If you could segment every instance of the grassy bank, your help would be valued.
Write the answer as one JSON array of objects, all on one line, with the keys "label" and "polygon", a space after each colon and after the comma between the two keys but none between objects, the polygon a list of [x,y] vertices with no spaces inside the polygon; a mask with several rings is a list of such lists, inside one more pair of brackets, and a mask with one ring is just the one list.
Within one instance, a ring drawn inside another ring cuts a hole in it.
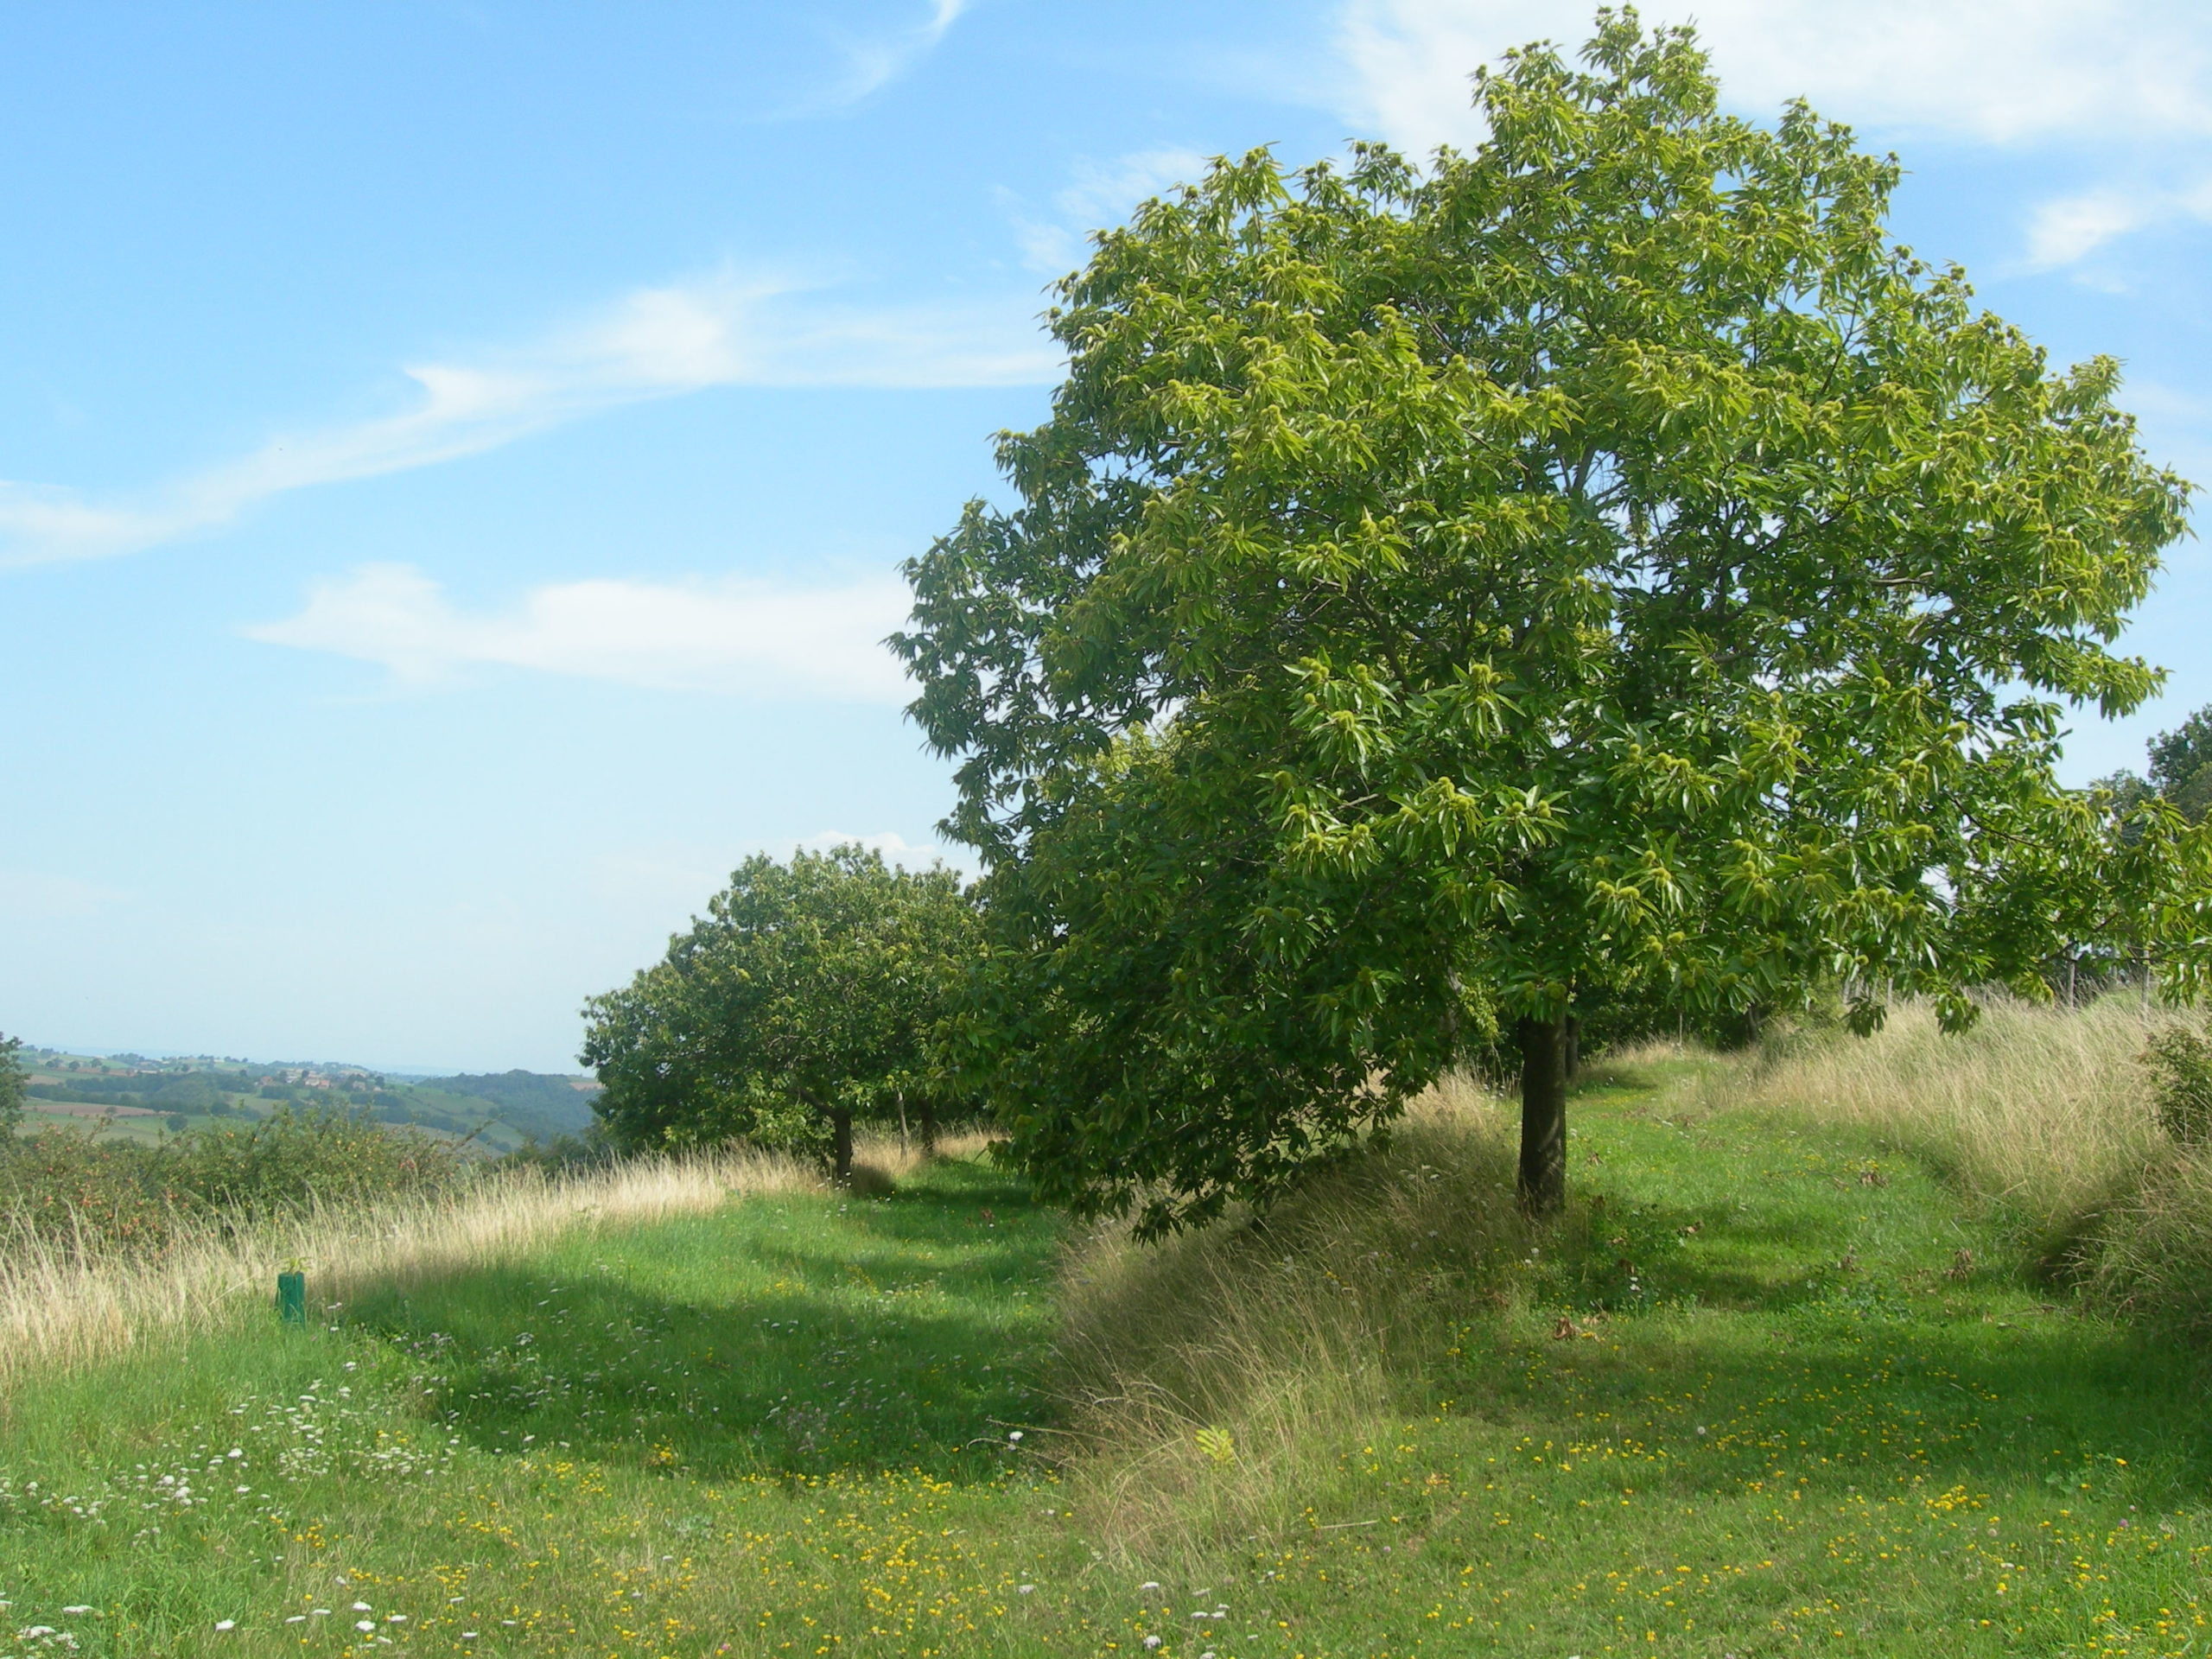
[{"label": "grassy bank", "polygon": [[2144,1052],[2155,1032],[2202,1029],[2202,1019],[2147,1006],[2130,993],[2075,1009],[1996,1001],[1969,1033],[1944,1036],[1926,1008],[1904,1007],[1871,1039],[1783,1038],[1764,1052],[1700,1071],[1698,1087],[1710,1105],[1764,1107],[1808,1125],[1852,1125],[1927,1162],[1967,1201],[2015,1236],[2051,1282],[2083,1286],[2107,1306],[2161,1332],[2202,1344],[2212,1338],[2212,1146],[2178,1144],[2158,1128],[2153,1098],[2158,1078]]},{"label": "grassy bank", "polygon": [[1339,1173],[1274,1217],[1140,1252],[1108,1230],[1073,1235],[977,1164],[936,1165],[885,1201],[790,1190],[704,1211],[567,1233],[515,1255],[356,1295],[306,1333],[254,1326],[12,1386],[0,1433],[0,1592],[14,1628],[67,1632],[86,1653],[201,1655],[408,1648],[433,1654],[1380,1656],[1413,1654],[2181,1654],[2202,1647],[2212,1535],[2202,1370],[2196,1358],[2037,1278],[2034,1253],[1998,1205],[1960,1196],[1954,1166],[1867,1122],[1825,1122],[1750,1087],[1715,1088],[1712,1062],[1656,1056],[1576,1101],[1572,1213],[1536,1234],[1513,1217],[1502,1114],[1476,1095],[1433,1102],[1385,1153]]}]

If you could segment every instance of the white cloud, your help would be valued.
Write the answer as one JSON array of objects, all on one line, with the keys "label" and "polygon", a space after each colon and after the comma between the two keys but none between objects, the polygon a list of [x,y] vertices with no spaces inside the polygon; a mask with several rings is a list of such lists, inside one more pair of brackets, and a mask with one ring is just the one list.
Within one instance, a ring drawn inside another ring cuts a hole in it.
[{"label": "white cloud", "polygon": [[660,583],[606,578],[540,587],[507,611],[471,614],[454,608],[437,582],[410,565],[378,563],[314,586],[303,610],[285,620],[248,627],[245,633],[264,642],[334,653],[380,664],[405,686],[434,686],[474,665],[495,665],[603,680],[653,689],[902,704],[912,696],[901,665],[880,642],[905,622],[911,601],[904,584],[890,576],[836,588],[776,588],[737,581]]},{"label": "white cloud", "polygon": [[847,73],[824,96],[796,112],[815,113],[857,103],[909,71],[939,44],[956,22],[969,10],[969,0],[932,0],[928,17],[911,29],[845,42]]},{"label": "white cloud", "polygon": [[[2212,133],[2212,10],[2196,0],[1695,0],[1645,6],[1645,22],[1694,21],[1732,106],[1764,116],[1801,94],[1826,117],[1863,125],[1908,129],[1999,143],[2042,138],[2200,138]],[[1480,136],[1469,105],[1468,73],[1509,48],[1548,37],[1572,52],[1589,34],[1593,8],[1583,0],[1346,0],[1340,42],[1351,73],[1341,96],[1342,111],[1361,130],[1419,153],[1446,142],[1465,146]]]},{"label": "white cloud", "polygon": [[913,842],[894,831],[860,834],[825,830],[798,842],[802,849],[820,854],[845,844],[856,844],[879,854],[889,864],[920,872],[938,862],[972,874],[976,861],[972,849],[948,847],[932,842]]},{"label": "white cloud", "polygon": [[2139,228],[2155,212],[2155,202],[2145,194],[2115,189],[2103,189],[2040,203],[2029,226],[2027,259],[2031,269],[2047,270],[2075,263],[2118,237]]},{"label": "white cloud", "polygon": [[254,452],[132,500],[96,502],[54,486],[0,482],[0,565],[129,553],[225,526],[261,501],[290,491],[401,472],[482,452],[594,411],[726,385],[900,387],[1036,384],[1052,378],[1058,361],[1021,302],[1001,306],[873,308],[836,303],[793,283],[745,282],[726,274],[635,291],[601,312],[518,346],[464,361],[423,363],[404,371],[417,391],[413,408],[397,415],[276,437]]},{"label": "white cloud", "polygon": [[2031,270],[2048,270],[2077,264],[2119,238],[2156,226],[2187,219],[2212,222],[2212,182],[2185,189],[2109,187],[2046,201],[2037,206],[2029,226],[2026,264]]},{"label": "white cloud", "polygon": [[35,871],[0,869],[0,914],[23,919],[73,919],[90,916],[125,902],[130,896],[121,890],[73,877]]},{"label": "white cloud", "polygon": [[1087,236],[1098,228],[1123,223],[1140,202],[1178,184],[1199,182],[1211,165],[1208,156],[1185,148],[1163,147],[1126,154],[1104,162],[1083,158],[1073,166],[1070,184],[1054,194],[1052,216],[1036,219],[1017,210],[1014,215],[1015,230],[1027,264],[1056,277],[1084,263]]}]

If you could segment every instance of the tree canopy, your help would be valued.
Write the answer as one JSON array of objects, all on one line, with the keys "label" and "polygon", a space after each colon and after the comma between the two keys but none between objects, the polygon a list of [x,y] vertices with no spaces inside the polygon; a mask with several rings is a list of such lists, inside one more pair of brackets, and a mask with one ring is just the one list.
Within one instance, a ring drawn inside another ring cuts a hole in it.
[{"label": "tree canopy", "polygon": [[916,604],[899,645],[922,686],[912,711],[961,785],[949,829],[985,855],[991,963],[964,1033],[1018,1160],[1048,1195],[1165,1229],[1277,1192],[1305,1166],[1387,1120],[1475,1042],[1503,1037],[1522,1058],[1524,1198],[1549,1209],[1564,1188],[1564,1032],[1576,1007],[1630,995],[1713,1011],[1782,1004],[1822,980],[1853,987],[1859,1024],[1879,1019],[1877,985],[1931,996],[1955,1025],[1982,984],[2036,987],[2056,941],[2129,927],[2155,934],[2179,989],[2202,977],[2205,847],[2159,804],[2123,845],[2096,802],[2054,781],[2063,703],[2130,710],[2158,675],[2111,646],[2184,520],[2188,486],[2144,458],[2104,358],[2066,372],[1884,228],[1897,167],[1796,105],[1770,130],[1726,115],[1693,35],[1605,13],[1579,67],[1535,46],[1474,80],[1487,139],[1421,167],[1379,145],[1293,174],[1257,151],[1144,208],[1062,284],[1048,323],[1070,363],[1044,425],[1000,440],[1013,507],[976,504],[909,572]]},{"label": "tree canopy", "polygon": [[28,1078],[19,1058],[22,1045],[20,1039],[0,1035],[0,1136],[11,1136],[21,1122],[24,1102],[27,1096]]},{"label": "tree canopy", "polygon": [[765,855],[747,860],[689,931],[672,938],[666,957],[622,988],[588,1000],[583,1064],[595,1067],[604,1085],[593,1107],[613,1140],[627,1146],[678,1147],[742,1137],[771,1145],[827,1148],[841,1179],[850,1169],[852,1122],[897,1113],[900,1096],[925,1096],[938,1084],[932,1047],[948,983],[971,951],[976,912],[957,874],[941,868],[918,874],[889,867],[878,854],[851,844],[818,854],[799,851],[787,865]]},{"label": "tree canopy", "polygon": [[2193,713],[2180,727],[2155,739],[2150,746],[2150,781],[2190,822],[2202,822],[2212,810],[2212,704]]}]

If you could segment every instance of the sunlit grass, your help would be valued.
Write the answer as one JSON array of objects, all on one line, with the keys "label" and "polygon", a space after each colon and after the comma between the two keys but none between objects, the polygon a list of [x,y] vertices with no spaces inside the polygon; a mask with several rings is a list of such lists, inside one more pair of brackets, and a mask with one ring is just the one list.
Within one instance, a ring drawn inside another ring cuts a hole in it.
[{"label": "sunlit grass", "polygon": [[161,1336],[235,1326],[264,1311],[278,1268],[308,1268],[328,1296],[421,1274],[449,1273],[520,1255],[575,1226],[628,1223],[719,1206],[731,1195],[819,1186],[819,1178],[796,1160],[760,1153],[735,1152],[688,1159],[645,1159],[609,1169],[549,1176],[529,1169],[505,1171],[457,1194],[343,1204],[244,1223],[207,1216],[182,1221],[156,1255],[73,1249],[0,1218],[0,1382],[111,1357]]},{"label": "sunlit grass", "polygon": [[1073,1234],[981,1163],[910,1171],[887,1201],[795,1187],[709,1209],[542,1236],[526,1249],[350,1290],[306,1332],[259,1320],[13,1385],[0,1438],[0,1634],[48,1627],[0,1653],[211,1654],[409,1650],[493,1655],[1157,1654],[1170,1659],[1495,1654],[2150,1655],[2201,1650],[2212,1537],[2202,1365],[2034,1277],[2034,1253],[1993,1205],[1961,1199],[1955,1168],[1881,1128],[1745,1099],[1708,1058],[1651,1054],[1574,1103],[1571,1213],[1533,1231],[1511,1210],[1506,1115],[1472,1090],[1430,1103],[1387,1152],[1338,1173],[1255,1230],[1239,1222],[1153,1252],[1098,1229]]}]

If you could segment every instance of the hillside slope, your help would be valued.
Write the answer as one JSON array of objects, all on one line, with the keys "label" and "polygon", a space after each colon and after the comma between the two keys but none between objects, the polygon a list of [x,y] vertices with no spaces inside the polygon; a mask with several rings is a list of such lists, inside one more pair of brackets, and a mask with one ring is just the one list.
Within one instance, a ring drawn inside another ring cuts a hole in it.
[{"label": "hillside slope", "polygon": [[373,1634],[425,1653],[1341,1656],[1510,1654],[2175,1655],[2202,1646],[2212,1529],[2201,1364],[2034,1284],[2002,1231],[1915,1160],[1866,1135],[1722,1106],[1689,1066],[1662,1065],[1577,1101],[1573,1213],[1534,1236],[1512,1214],[1502,1113],[1471,1097],[1437,1103],[1395,1141],[1271,1218],[1139,1253],[1109,1232],[1072,1237],[988,1169],[941,1164],[887,1202],[791,1194],[651,1227],[584,1232],[511,1265],[360,1300],[304,1334],[270,1327],[19,1389],[0,1436],[0,1582],[13,1619],[71,1631],[84,1652],[143,1655],[331,1651]]}]

